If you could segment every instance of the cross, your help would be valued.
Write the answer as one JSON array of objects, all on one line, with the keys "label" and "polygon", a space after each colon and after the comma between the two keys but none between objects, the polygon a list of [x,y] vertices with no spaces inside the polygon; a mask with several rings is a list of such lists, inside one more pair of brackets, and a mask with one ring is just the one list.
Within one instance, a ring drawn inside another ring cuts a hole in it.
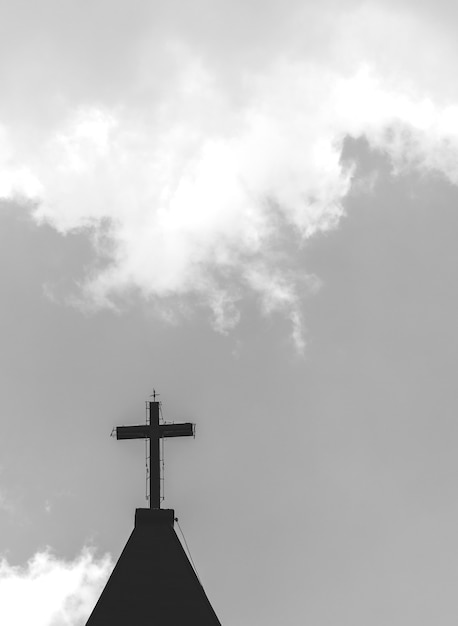
[{"label": "cross", "polygon": [[116,428],[116,437],[118,440],[125,439],[149,439],[150,457],[150,509],[160,509],[160,449],[159,444],[161,438],[185,436],[194,436],[194,426],[192,423],[170,424],[159,424],[159,412],[160,402],[152,401],[154,402],[148,402],[150,419],[148,424],[136,426],[122,426]]}]

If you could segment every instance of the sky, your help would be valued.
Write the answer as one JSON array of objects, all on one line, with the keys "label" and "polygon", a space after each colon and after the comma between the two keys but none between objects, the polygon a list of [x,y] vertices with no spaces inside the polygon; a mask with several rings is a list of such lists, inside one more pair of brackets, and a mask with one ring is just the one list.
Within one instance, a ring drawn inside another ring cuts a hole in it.
[{"label": "sky", "polygon": [[145,444],[109,437],[115,425],[144,423],[146,399],[157,389],[166,421],[193,421],[197,437],[165,441],[165,508],[174,508],[205,590],[224,626],[386,626],[448,626],[456,623],[458,568],[457,411],[458,319],[458,87],[453,79],[458,58],[456,5],[449,1],[249,1],[43,0],[39,3],[0,0],[0,621],[7,626],[83,626],[133,528],[135,507],[145,507]]}]

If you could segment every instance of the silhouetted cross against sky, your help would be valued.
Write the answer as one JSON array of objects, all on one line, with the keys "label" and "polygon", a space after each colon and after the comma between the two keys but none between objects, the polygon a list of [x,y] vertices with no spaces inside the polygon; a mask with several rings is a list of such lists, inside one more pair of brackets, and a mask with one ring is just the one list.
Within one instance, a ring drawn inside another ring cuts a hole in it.
[{"label": "silhouetted cross against sky", "polygon": [[159,412],[160,402],[149,402],[149,413],[150,419],[148,424],[136,426],[122,426],[116,428],[116,437],[118,440],[125,439],[149,439],[150,457],[150,509],[160,509],[160,439],[168,437],[194,436],[194,426],[192,423],[170,424],[159,424]]}]

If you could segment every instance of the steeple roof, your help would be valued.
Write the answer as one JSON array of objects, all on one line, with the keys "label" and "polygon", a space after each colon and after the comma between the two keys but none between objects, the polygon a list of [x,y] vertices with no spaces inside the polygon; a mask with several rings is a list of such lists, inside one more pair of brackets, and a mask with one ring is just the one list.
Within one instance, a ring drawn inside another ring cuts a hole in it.
[{"label": "steeple roof", "polygon": [[174,511],[165,509],[137,509],[134,529],[86,625],[87,626],[179,626],[186,625],[217,626],[221,625],[174,530]]}]

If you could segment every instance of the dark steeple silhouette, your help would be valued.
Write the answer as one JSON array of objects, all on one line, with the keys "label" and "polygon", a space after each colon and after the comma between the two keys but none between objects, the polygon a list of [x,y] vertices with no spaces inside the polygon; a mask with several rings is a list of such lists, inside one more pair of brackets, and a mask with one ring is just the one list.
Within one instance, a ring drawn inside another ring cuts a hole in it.
[{"label": "dark steeple silhouette", "polygon": [[174,511],[170,509],[160,509],[160,466],[159,443],[161,438],[194,435],[194,424],[161,424],[159,418],[159,402],[149,402],[149,423],[141,426],[123,426],[116,429],[117,439],[147,438],[150,442],[150,509],[136,509],[134,529],[88,621],[86,626],[221,626],[219,621],[174,530]]}]

